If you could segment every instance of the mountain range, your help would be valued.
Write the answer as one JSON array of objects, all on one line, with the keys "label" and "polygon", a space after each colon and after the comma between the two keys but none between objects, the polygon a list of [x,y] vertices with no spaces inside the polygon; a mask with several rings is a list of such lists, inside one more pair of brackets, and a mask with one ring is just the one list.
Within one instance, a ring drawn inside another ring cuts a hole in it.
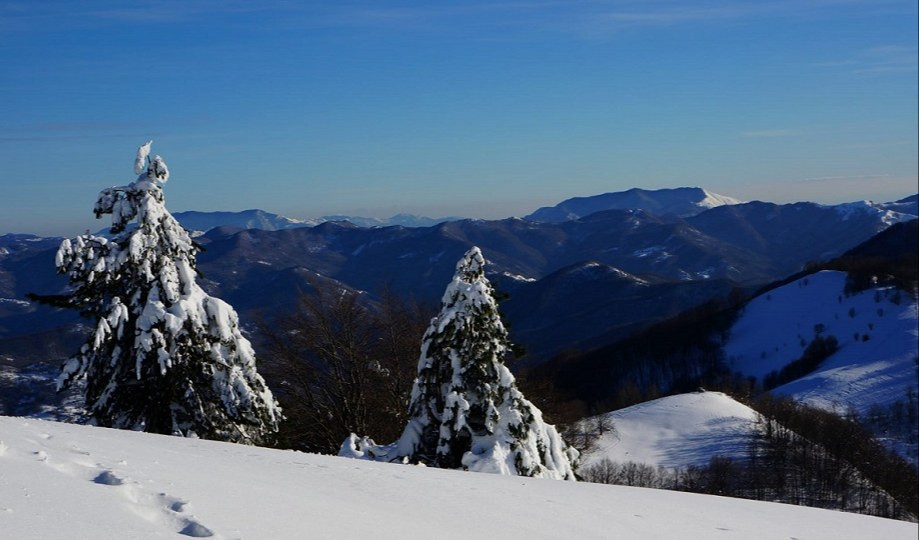
[{"label": "mountain range", "polygon": [[172,214],[187,230],[202,233],[218,227],[274,231],[302,227],[311,227],[327,222],[347,222],[362,227],[383,227],[396,225],[406,227],[429,227],[447,221],[454,221],[464,218],[454,217],[432,218],[410,214],[397,214],[386,219],[379,218],[339,215],[332,215],[306,220],[294,219],[256,209],[234,212],[223,211],[211,212],[188,211]]},{"label": "mountain range", "polygon": [[[719,206],[742,204],[740,200],[710,192],[700,187],[682,187],[677,188],[650,190],[634,188],[621,192],[613,192],[592,196],[570,198],[551,207],[543,207],[524,217],[528,221],[555,223],[579,219],[595,213],[607,210],[641,210],[660,217],[690,217]],[[311,227],[327,222],[347,222],[364,228],[393,226],[414,227],[429,227],[449,221],[459,221],[466,218],[455,216],[433,218],[411,214],[397,214],[387,218],[381,218],[341,215],[330,215],[309,219],[295,219],[256,209],[234,212],[220,211],[212,212],[190,211],[177,212],[172,215],[187,229],[199,233],[218,227],[267,230],[272,231],[292,228]],[[895,202],[877,203],[866,201],[851,204],[858,206],[870,206],[879,210],[911,215],[918,215],[916,195]]]},{"label": "mountain range", "polygon": [[[434,304],[451,276],[456,260],[472,245],[480,246],[489,262],[488,273],[498,289],[511,295],[501,307],[512,326],[512,337],[530,352],[529,362],[539,362],[566,348],[589,349],[623,336],[643,326],[728,293],[734,286],[753,288],[801,270],[807,262],[831,259],[894,223],[916,218],[897,211],[915,209],[915,197],[884,206],[866,202],[829,206],[812,203],[778,204],[759,202],[722,204],[686,217],[660,216],[641,209],[606,209],[575,220],[547,223],[523,219],[449,221],[428,227],[395,226],[366,228],[340,221],[269,231],[254,226],[290,226],[293,222],[255,211],[229,226],[214,227],[196,239],[206,249],[198,258],[204,288],[234,305],[245,321],[254,321],[257,312],[281,313],[295,308],[297,291],[309,291],[317,279],[377,296],[385,289]],[[77,323],[75,315],[29,304],[24,295],[31,292],[50,294],[62,289],[65,280],[54,273],[54,252],[59,240],[7,234],[0,240],[0,356],[39,358],[60,354],[72,344],[72,335],[55,331],[65,323]],[[696,188],[653,192],[641,190],[598,196],[606,202],[659,197],[660,207],[677,208],[678,194],[686,195],[684,207],[715,196]]]}]

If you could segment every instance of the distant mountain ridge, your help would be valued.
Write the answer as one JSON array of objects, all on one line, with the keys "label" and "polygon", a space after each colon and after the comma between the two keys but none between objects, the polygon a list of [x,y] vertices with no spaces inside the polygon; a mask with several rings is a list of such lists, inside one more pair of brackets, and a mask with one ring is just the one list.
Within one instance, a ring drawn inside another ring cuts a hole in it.
[{"label": "distant mountain ridge", "polygon": [[[596,213],[611,210],[641,211],[654,216],[667,219],[692,217],[713,208],[724,206],[746,204],[738,199],[710,192],[700,187],[680,187],[654,190],[635,188],[620,192],[612,192],[594,196],[570,198],[552,207],[543,207],[523,218],[527,220],[546,223],[557,223],[584,218]],[[258,209],[240,211],[219,211],[213,212],[191,211],[177,212],[173,214],[186,229],[202,233],[218,227],[274,231],[315,226],[328,222],[348,222],[362,228],[398,226],[412,228],[432,227],[445,222],[460,221],[467,218],[456,216],[435,218],[403,213],[384,218],[341,215],[328,215],[311,219],[294,219]],[[844,214],[857,211],[890,212],[886,220],[888,225],[900,221],[899,214],[918,216],[917,196],[913,195],[893,202],[877,203],[870,201],[860,201],[831,206]]]},{"label": "distant mountain ridge", "polygon": [[[216,227],[197,237],[206,250],[197,258],[208,292],[235,305],[246,322],[250,309],[282,312],[294,308],[298,291],[310,291],[312,279],[328,279],[346,287],[376,295],[386,286],[396,293],[436,303],[453,272],[456,260],[474,244],[480,247],[489,262],[489,277],[512,298],[503,305],[513,327],[512,338],[524,342],[537,362],[565,347],[592,348],[632,332],[636,328],[727,293],[732,286],[757,287],[800,271],[807,263],[836,257],[895,222],[915,218],[868,203],[828,206],[812,203],[778,204],[757,202],[716,206],[688,218],[660,217],[642,210],[604,210],[577,220],[543,223],[520,219],[451,221],[428,227],[359,227],[349,222],[325,222],[311,227],[257,211],[212,215],[200,228],[236,216],[235,226]],[[20,235],[0,236],[0,355],[20,356],[21,346],[5,340],[53,330],[76,316],[27,303],[25,293],[55,293],[64,287],[67,280],[54,272],[54,252],[60,240]],[[42,337],[39,358],[49,357],[49,340]],[[286,227],[277,231],[249,227]]]},{"label": "distant mountain ridge", "polygon": [[883,209],[905,214],[919,215],[919,195],[912,195],[893,202],[873,204],[878,207]]},{"label": "distant mountain ridge", "polygon": [[294,228],[313,226],[321,222],[314,220],[298,220],[289,218],[257,209],[251,209],[237,212],[227,211],[204,212],[200,211],[191,211],[179,212],[172,214],[186,230],[204,232],[217,227],[228,227],[244,229],[256,229],[272,231]]},{"label": "distant mountain ridge", "polygon": [[740,204],[742,201],[729,197],[712,193],[698,187],[682,187],[653,190],[634,188],[621,192],[612,192],[594,196],[570,198],[552,207],[542,207],[524,218],[533,221],[555,223],[582,218],[599,211],[632,209],[641,210],[661,217],[670,216],[683,218],[696,215],[704,211],[718,206]]},{"label": "distant mountain ridge", "polygon": [[227,211],[204,212],[198,211],[177,212],[172,215],[189,231],[205,232],[218,227],[273,231],[316,226],[326,222],[348,222],[357,226],[366,228],[392,226],[415,227],[429,227],[443,222],[464,219],[459,217],[432,218],[410,214],[398,214],[384,219],[380,218],[340,215],[331,215],[318,218],[303,220],[290,218],[258,209],[252,209],[237,212]]},{"label": "distant mountain ridge", "polygon": [[413,214],[401,213],[384,219],[378,218],[339,215],[325,216],[315,221],[347,221],[357,226],[366,228],[375,227],[399,226],[413,228],[434,226],[441,223],[452,221],[458,221],[466,218],[455,216],[436,218],[432,218]]}]

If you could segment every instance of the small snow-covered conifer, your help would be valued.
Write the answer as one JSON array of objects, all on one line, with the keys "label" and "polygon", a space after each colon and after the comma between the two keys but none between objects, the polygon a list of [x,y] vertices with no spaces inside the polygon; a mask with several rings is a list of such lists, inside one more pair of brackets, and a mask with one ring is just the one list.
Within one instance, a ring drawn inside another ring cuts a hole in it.
[{"label": "small snow-covered conifer", "polygon": [[571,480],[575,479],[573,470],[578,457],[577,451],[566,445],[553,426],[545,423],[539,410],[516,388],[515,379],[503,361],[510,344],[493,295],[493,289],[484,274],[484,259],[480,250],[473,246],[457,264],[455,276],[445,291],[440,314],[433,319],[424,337],[409,410],[410,419],[400,439],[389,446],[376,446],[371,440],[351,435],[342,446],[341,455],[369,459],[418,463],[445,468]]},{"label": "small snow-covered conifer", "polygon": [[136,182],[102,190],[95,206],[96,217],[111,213],[113,240],[88,234],[63,241],[55,257],[58,271],[69,275],[71,291],[64,297],[38,297],[49,303],[75,308],[96,321],[94,330],[79,352],[62,366],[57,388],[62,389],[80,377],[86,377],[86,404],[91,420],[98,425],[158,433],[257,444],[276,432],[282,415],[274,397],[256,370],[255,352],[240,331],[237,315],[230,305],[205,293],[196,282],[195,256],[199,248],[166,209],[161,185],[168,180],[168,169],[160,156],[148,157],[152,140],[139,148],[135,163]]}]

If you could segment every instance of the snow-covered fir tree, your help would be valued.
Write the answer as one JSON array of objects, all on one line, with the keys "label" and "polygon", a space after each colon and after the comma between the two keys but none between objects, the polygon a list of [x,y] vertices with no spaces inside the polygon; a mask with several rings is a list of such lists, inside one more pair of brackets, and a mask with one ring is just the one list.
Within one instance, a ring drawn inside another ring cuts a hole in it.
[{"label": "snow-covered fir tree", "polygon": [[436,467],[505,474],[573,480],[578,454],[576,450],[567,446],[553,426],[544,422],[540,411],[522,395],[515,385],[515,379],[503,361],[509,347],[507,332],[500,318],[492,287],[484,274],[485,261],[480,250],[473,246],[458,263],[454,278],[445,291],[440,314],[434,318],[424,336],[409,410],[410,419],[400,439],[391,445],[377,446],[369,439],[351,435],[343,444],[340,455],[373,460],[419,463]]},{"label": "snow-covered fir tree", "polygon": [[149,157],[151,141],[139,148],[135,163],[136,182],[102,190],[95,206],[96,217],[111,213],[113,240],[89,234],[63,241],[56,255],[57,270],[70,276],[70,293],[61,297],[43,297],[44,301],[80,309],[83,315],[96,320],[94,331],[76,355],[63,364],[57,387],[63,388],[80,378],[86,377],[86,408],[92,422],[102,426],[254,444],[262,443],[277,430],[282,415],[274,397],[256,370],[256,358],[250,343],[240,332],[237,315],[230,305],[205,293],[196,282],[195,260],[198,247],[165,207],[162,187],[170,173],[160,156]]}]

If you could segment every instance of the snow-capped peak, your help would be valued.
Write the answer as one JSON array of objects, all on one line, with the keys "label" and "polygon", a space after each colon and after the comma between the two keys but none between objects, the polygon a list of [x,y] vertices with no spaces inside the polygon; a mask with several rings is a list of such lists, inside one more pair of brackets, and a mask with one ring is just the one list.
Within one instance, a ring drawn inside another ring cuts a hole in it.
[{"label": "snow-capped peak", "polygon": [[704,198],[694,203],[697,207],[708,209],[720,206],[743,204],[745,201],[722,195],[710,192],[704,189],[700,189],[704,195]]},{"label": "snow-capped peak", "polygon": [[566,200],[552,207],[544,207],[527,216],[530,221],[559,222],[582,218],[593,213],[610,210],[641,210],[657,216],[666,216],[689,217],[718,206],[739,204],[743,201],[713,193],[698,187],[681,187],[668,189],[649,190],[638,188],[586,197],[577,197]]}]

